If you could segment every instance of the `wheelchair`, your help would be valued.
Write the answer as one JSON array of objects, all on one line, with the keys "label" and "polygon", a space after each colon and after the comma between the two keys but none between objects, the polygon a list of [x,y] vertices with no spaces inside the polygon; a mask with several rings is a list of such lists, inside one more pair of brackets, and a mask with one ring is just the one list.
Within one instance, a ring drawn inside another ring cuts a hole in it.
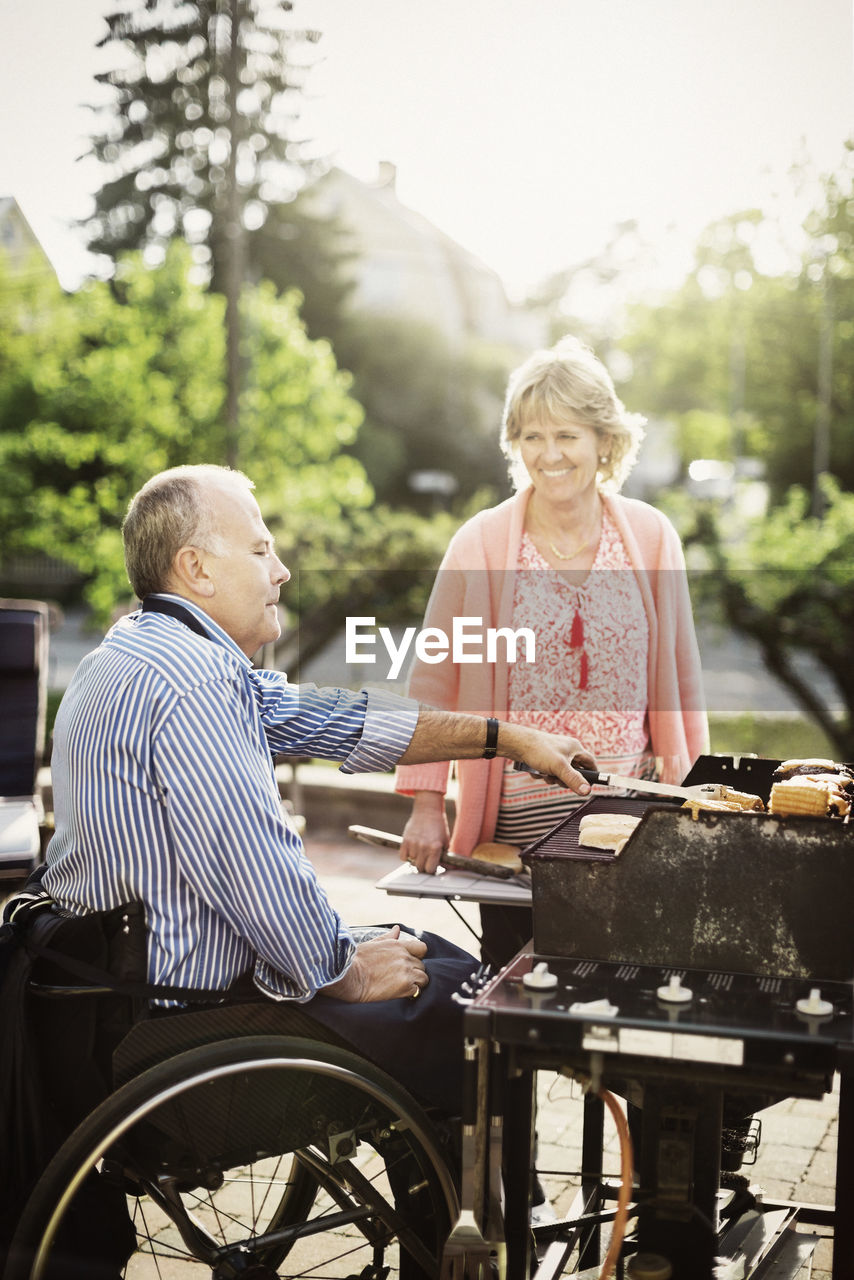
[{"label": "wheelchair", "polygon": [[[439,1275],[443,1245],[458,1212],[454,1122],[427,1110],[390,1077],[296,1007],[287,1009],[263,999],[132,1018],[115,1041],[115,994],[108,989],[60,981],[40,963],[34,964],[26,1000],[46,1026],[75,1016],[74,1009],[103,1002],[112,1012],[93,1016],[98,1033],[109,1023],[106,1069],[105,1094],[56,1150],[28,1198],[9,1249],[4,1280],[136,1280],[211,1277],[215,1280],[270,1280],[278,1276],[418,1280]],[[53,1071],[58,1082],[87,1065],[63,1062],[61,1031]]]}]

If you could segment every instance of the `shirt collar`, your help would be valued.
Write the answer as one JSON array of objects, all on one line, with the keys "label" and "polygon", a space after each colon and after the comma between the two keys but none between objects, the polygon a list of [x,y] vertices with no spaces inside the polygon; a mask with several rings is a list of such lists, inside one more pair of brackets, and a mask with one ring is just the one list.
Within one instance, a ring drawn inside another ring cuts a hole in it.
[{"label": "shirt collar", "polygon": [[[181,606],[193,615],[204,628],[208,638],[230,652],[247,668],[252,668],[252,662],[223,628],[218,625],[204,610],[186,598],[173,593],[152,593],[153,597],[172,601]],[[142,617],[141,610],[136,617]]]}]

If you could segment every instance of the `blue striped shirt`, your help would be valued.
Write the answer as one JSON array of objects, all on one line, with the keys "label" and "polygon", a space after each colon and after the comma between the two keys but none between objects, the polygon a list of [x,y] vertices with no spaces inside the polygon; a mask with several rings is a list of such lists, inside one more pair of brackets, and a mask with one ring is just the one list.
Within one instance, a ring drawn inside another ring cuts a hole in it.
[{"label": "blue striped shirt", "polygon": [[341,761],[344,773],[391,769],[408,745],[418,716],[416,702],[376,691],[353,692],[290,684],[283,673],[256,669],[225,632],[203,612],[181,598],[203,625],[210,639],[194,633],[179,620],[159,613],[139,612],[121,620],[79,666],[62,701],[55,724],[52,770],[56,831],[47,851],[44,886],[60,905],[74,913],[112,908],[130,900],[144,902],[149,934],[149,981],[218,990],[254,966],[255,983],[272,997],[305,1000],[344,973],[355,954],[351,934],[329,902],[281,805],[273,767],[274,755],[315,756]]}]

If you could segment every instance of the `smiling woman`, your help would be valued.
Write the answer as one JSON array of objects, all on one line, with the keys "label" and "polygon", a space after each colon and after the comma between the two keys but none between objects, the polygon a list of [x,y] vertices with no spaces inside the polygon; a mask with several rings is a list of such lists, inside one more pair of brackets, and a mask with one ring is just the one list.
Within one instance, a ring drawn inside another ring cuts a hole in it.
[{"label": "smiling woman", "polygon": [[[551,349],[536,352],[510,376],[501,441],[519,491],[506,502],[469,520],[451,540],[432,594],[424,625],[450,633],[457,618],[474,616],[515,633],[528,626],[536,633],[536,661],[474,666],[416,660],[410,686],[411,694],[433,705],[500,716],[535,727],[569,732],[596,756],[600,770],[679,782],[707,743],[699,660],[679,538],[666,518],[647,504],[620,497],[617,492],[635,461],[643,435],[644,418],[625,409],[602,362],[577,340],[568,336]],[[482,841],[526,846],[557,823],[579,799],[495,761],[459,761],[457,820],[451,836],[443,809],[448,770],[440,765],[398,768],[397,789],[413,796],[413,808],[400,853],[423,870],[433,870],[444,848],[466,856]],[[504,963],[531,935],[530,913],[483,907],[483,947],[490,961]]]}]

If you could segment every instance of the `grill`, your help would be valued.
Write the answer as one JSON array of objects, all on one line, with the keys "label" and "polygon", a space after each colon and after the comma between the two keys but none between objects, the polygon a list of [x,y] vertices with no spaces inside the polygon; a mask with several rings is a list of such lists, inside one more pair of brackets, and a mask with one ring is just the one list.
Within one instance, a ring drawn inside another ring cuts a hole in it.
[{"label": "grill", "polygon": [[[534,950],[541,955],[730,971],[754,975],[847,981],[854,977],[854,823],[843,820],[715,811],[700,812],[696,820],[679,802],[596,796],[523,852],[532,877]],[[685,780],[686,784],[722,782],[768,799],[771,776],[779,761],[704,755]],[[580,817],[595,810],[637,814],[641,820],[619,857],[579,846]]]}]

